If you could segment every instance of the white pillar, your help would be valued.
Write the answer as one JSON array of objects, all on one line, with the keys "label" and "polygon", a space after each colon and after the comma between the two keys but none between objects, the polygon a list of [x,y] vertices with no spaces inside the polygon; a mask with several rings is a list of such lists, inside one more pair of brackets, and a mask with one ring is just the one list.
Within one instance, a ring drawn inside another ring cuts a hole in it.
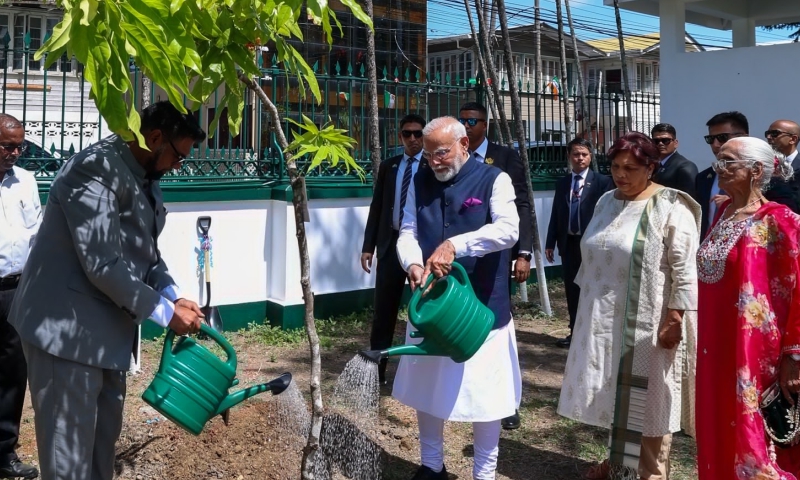
[{"label": "white pillar", "polygon": [[732,21],[733,39],[732,37],[733,48],[747,47],[751,47],[756,45],[755,21],[752,19],[744,18],[742,19],[736,19]]},{"label": "white pillar", "polygon": [[680,104],[680,87],[676,85],[682,78],[680,63],[681,59],[686,55],[686,37],[685,32],[686,16],[684,0],[660,0],[659,5],[660,29],[660,55],[659,78],[661,112],[661,121],[671,122],[675,115],[669,109],[677,109]]}]

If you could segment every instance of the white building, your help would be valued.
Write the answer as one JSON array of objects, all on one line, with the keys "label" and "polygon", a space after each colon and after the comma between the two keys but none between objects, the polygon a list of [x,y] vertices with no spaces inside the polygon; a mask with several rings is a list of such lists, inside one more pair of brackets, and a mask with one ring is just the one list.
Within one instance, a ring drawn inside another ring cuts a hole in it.
[{"label": "white building", "polygon": [[[755,27],[785,23],[800,22],[800,1],[770,0],[618,0],[621,8],[660,17],[660,68],[661,120],[675,125],[681,142],[681,152],[704,168],[710,162],[711,152],[702,137],[707,133],[706,121],[717,113],[738,110],[748,117],[751,135],[761,137],[771,122],[780,118],[800,120],[800,98],[797,94],[797,80],[800,76],[800,44],[793,43],[756,46]],[[685,46],[685,26],[686,22],[707,27],[732,31],[733,48],[713,51],[687,52]],[[605,5],[613,5],[613,0],[604,0]]]}]

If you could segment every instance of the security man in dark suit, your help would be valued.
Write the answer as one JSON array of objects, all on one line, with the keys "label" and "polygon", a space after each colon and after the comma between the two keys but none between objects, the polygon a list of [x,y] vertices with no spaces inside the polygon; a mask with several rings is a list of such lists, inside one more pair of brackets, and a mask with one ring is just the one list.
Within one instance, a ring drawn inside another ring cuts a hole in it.
[{"label": "security man in dark suit", "polygon": [[651,136],[660,153],[660,164],[655,173],[653,181],[662,185],[682,191],[694,197],[695,193],[695,182],[698,172],[696,164],[682,156],[677,150],[679,144],[675,128],[671,124],[662,123],[652,127]]},{"label": "security man in dark suit", "polygon": [[[696,179],[695,200],[700,204],[702,212],[701,234],[700,239],[704,239],[717,211],[717,207],[726,201],[729,197],[719,188],[717,174],[709,167],[699,173]],[[749,124],[746,116],[737,111],[716,114],[707,122],[708,132],[704,139],[710,146],[715,160],[720,149],[729,139],[749,135]]]},{"label": "security man in dark suit", "polygon": [[[389,348],[392,344],[401,300],[407,276],[398,260],[396,246],[403,215],[408,189],[413,187],[413,177],[416,173],[420,163],[422,147],[422,130],[426,123],[425,119],[415,114],[409,114],[402,118],[399,125],[399,137],[404,147],[404,153],[381,162],[366,225],[360,262],[363,270],[370,274],[374,255],[377,248],[377,258],[373,321],[370,342],[370,348],[374,350]],[[387,360],[383,358],[379,365],[380,384],[385,384]]]},{"label": "security man in dark suit", "polygon": [[580,289],[574,281],[582,260],[580,246],[582,235],[592,218],[596,204],[604,193],[614,189],[614,184],[610,177],[596,173],[589,168],[592,158],[591,153],[592,147],[589,141],[577,137],[567,144],[571,172],[557,181],[545,246],[545,256],[550,263],[554,263],[554,254],[557,247],[562,262],[562,266],[570,323],[570,334],[565,338],[557,341],[556,345],[563,348],[569,348],[571,344],[571,333],[574,327],[580,293]]},{"label": "security man in dark suit", "polygon": [[[512,248],[511,257],[514,262],[512,274],[517,284],[526,282],[530,274],[530,265],[533,248],[533,238],[531,206],[528,195],[526,173],[524,165],[517,151],[507,147],[490,142],[485,135],[488,129],[488,111],[482,104],[475,102],[468,102],[460,108],[458,121],[464,125],[469,139],[469,150],[470,156],[479,162],[494,166],[507,173],[511,178],[516,196],[515,203],[520,219],[518,243]],[[515,415],[502,420],[503,428],[509,430],[519,428],[520,424],[519,415]]]}]

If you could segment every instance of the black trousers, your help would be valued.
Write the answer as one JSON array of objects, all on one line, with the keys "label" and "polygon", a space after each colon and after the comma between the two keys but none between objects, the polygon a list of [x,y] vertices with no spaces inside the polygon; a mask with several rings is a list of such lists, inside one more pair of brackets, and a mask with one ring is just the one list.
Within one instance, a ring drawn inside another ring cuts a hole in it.
[{"label": "black trousers", "polygon": [[563,270],[566,297],[570,321],[569,320],[570,335],[574,328],[580,294],[580,289],[574,282],[577,273],[581,264],[580,235],[567,235],[565,252],[561,255]]},{"label": "black trousers", "polygon": [[[385,255],[377,260],[374,302],[374,314],[370,339],[370,348],[374,350],[384,349],[392,346],[400,306],[407,276],[399,261],[396,250],[397,232],[392,236],[392,242]],[[385,358],[380,365],[381,376],[385,373],[386,363]]]},{"label": "black trousers", "polygon": [[19,430],[27,384],[27,368],[19,336],[13,326],[8,323],[8,313],[17,288],[5,290],[0,290],[0,465],[6,465],[12,460],[17,458],[15,451],[19,436]]}]

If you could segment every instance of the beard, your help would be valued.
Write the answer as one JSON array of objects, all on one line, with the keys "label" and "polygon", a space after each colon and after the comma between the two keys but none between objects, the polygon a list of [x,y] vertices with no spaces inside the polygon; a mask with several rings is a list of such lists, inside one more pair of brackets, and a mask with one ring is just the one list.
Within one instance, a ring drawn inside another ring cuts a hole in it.
[{"label": "beard", "polygon": [[437,180],[441,182],[446,182],[452,180],[460,171],[463,166],[466,162],[469,157],[456,157],[453,164],[449,166],[440,168],[439,170],[434,169],[434,173]]},{"label": "beard", "polygon": [[144,165],[145,173],[146,171],[145,178],[151,181],[159,180],[170,170],[158,170],[158,164],[165,149],[164,147],[160,147],[160,148],[154,151],[150,157],[149,157]]}]

